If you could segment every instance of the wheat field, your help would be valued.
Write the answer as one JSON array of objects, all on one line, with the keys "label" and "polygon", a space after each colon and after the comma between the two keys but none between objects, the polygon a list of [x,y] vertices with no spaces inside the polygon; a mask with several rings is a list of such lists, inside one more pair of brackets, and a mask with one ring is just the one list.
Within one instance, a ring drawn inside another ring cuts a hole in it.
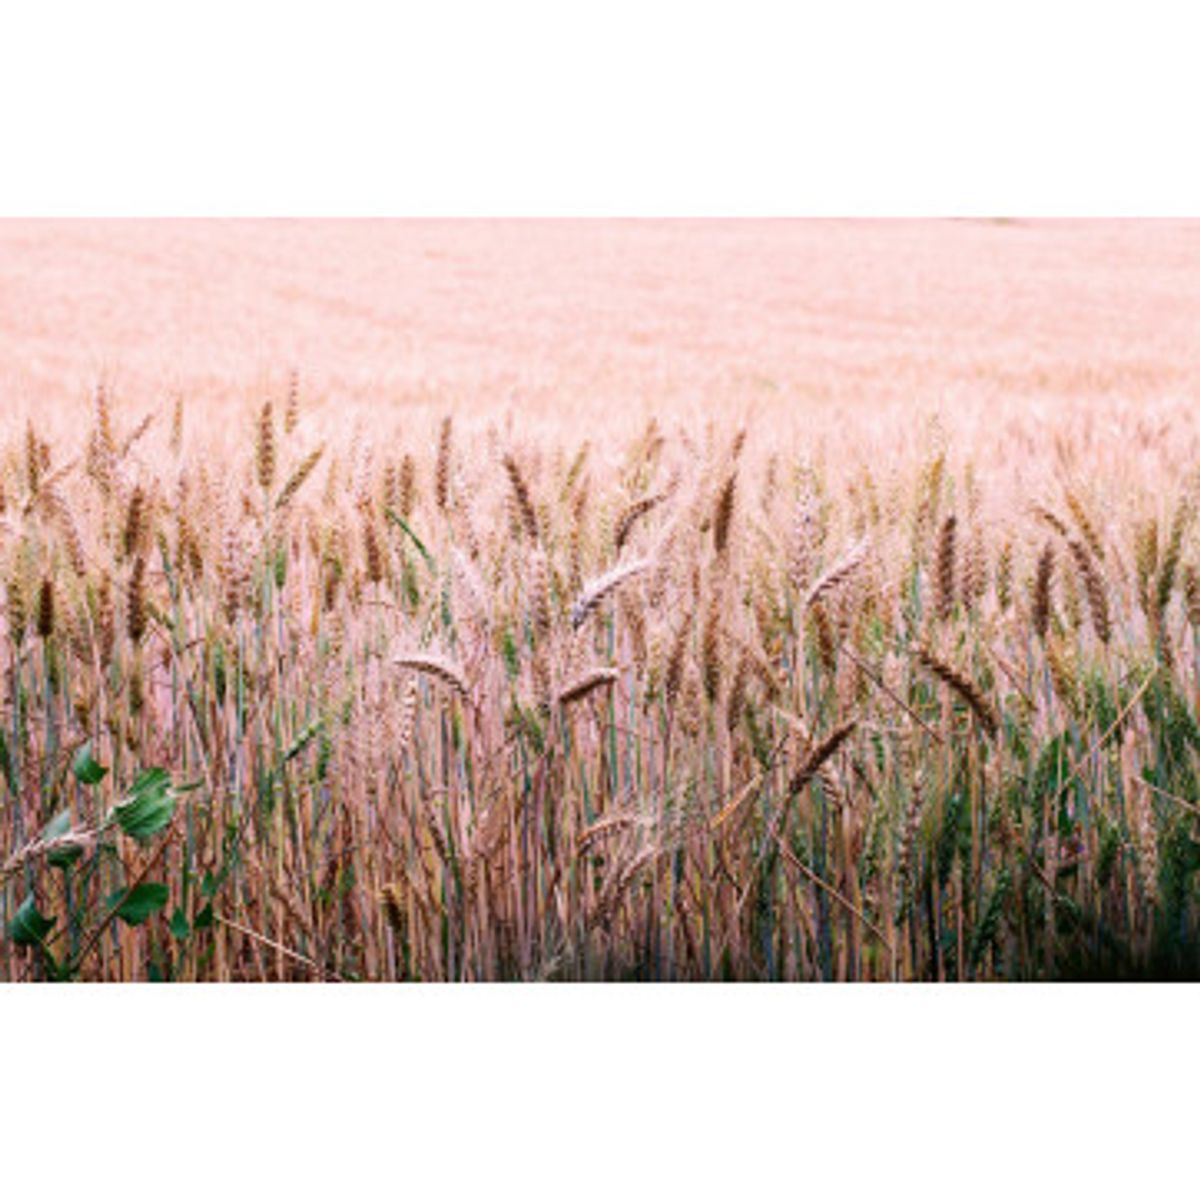
[{"label": "wheat field", "polygon": [[[278,308],[261,307],[249,277],[194,287],[217,258],[202,226],[3,224],[8,297],[23,314],[0,345],[10,398],[0,419],[0,918],[0,980],[1030,980],[1200,977],[1196,757],[1200,750],[1200,488],[1190,223],[605,223],[334,228],[321,260],[312,223],[217,224],[226,254],[257,247]],[[413,270],[378,273],[381,245]]]}]

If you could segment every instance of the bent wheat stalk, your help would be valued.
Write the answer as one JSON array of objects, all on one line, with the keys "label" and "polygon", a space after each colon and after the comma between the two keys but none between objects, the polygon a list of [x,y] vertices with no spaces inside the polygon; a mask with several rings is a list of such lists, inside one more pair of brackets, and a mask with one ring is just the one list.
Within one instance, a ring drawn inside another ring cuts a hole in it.
[{"label": "bent wheat stalk", "polygon": [[573,603],[571,611],[571,620],[573,628],[578,629],[599,606],[605,598],[612,594],[627,581],[648,569],[652,560],[647,557],[619,565],[606,573],[588,582]]},{"label": "bent wheat stalk", "polygon": [[814,583],[806,596],[803,607],[807,610],[851,577],[864,562],[869,546],[869,539],[864,537],[852,546],[849,551]]},{"label": "bent wheat stalk", "polygon": [[995,740],[999,731],[999,719],[994,709],[974,681],[935,655],[930,648],[923,646],[917,649],[916,657],[922,665],[946,684],[966,702],[989,738]]},{"label": "bent wheat stalk", "polygon": [[855,729],[858,720],[852,719],[838,726],[810,751],[793,777],[788,789],[789,797],[793,796],[809,783]]},{"label": "bent wheat stalk", "polygon": [[561,691],[558,697],[558,703],[565,707],[585,697],[598,689],[611,687],[619,677],[619,672],[613,668],[598,668],[576,680]]},{"label": "bent wheat stalk", "polygon": [[420,654],[400,654],[392,659],[394,665],[411,669],[438,679],[466,697],[468,693],[467,683],[460,670],[448,660],[437,656]]},{"label": "bent wheat stalk", "polygon": [[98,831],[94,829],[78,829],[50,838],[40,838],[28,843],[12,854],[6,863],[0,869],[0,880],[6,879],[21,870],[24,865],[34,859],[65,850],[86,850],[94,843],[98,835]]}]

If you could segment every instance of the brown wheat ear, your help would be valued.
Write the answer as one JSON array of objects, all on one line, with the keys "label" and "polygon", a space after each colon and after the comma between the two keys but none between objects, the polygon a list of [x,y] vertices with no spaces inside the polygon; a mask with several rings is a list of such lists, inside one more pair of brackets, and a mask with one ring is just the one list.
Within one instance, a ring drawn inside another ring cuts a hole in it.
[{"label": "brown wheat ear", "polygon": [[857,727],[857,719],[851,719],[839,725],[811,749],[793,776],[788,788],[788,795],[794,795],[811,781]]},{"label": "brown wheat ear", "polygon": [[841,560],[837,562],[816,581],[809,591],[805,601],[806,608],[814,605],[849,579],[859,568],[865,560],[870,541],[865,537],[854,544]]},{"label": "brown wheat ear", "polygon": [[126,615],[127,631],[130,641],[136,645],[142,641],[147,625],[145,598],[145,560],[140,555],[135,561],[128,585],[127,596],[127,611]]},{"label": "brown wheat ear", "polygon": [[619,555],[629,537],[636,522],[668,497],[669,493],[665,491],[641,499],[630,504],[622,513],[616,524],[614,538],[614,548]]},{"label": "brown wheat ear", "polygon": [[973,680],[936,656],[928,646],[920,646],[916,652],[916,657],[922,665],[946,684],[964,700],[989,738],[995,739],[999,731],[999,721],[996,712]]},{"label": "brown wheat ear", "polygon": [[538,524],[528,486],[518,464],[511,454],[506,454],[503,461],[512,489],[522,526],[532,542],[538,542]]},{"label": "brown wheat ear", "polygon": [[438,510],[444,512],[447,508],[449,492],[450,461],[452,449],[452,418],[446,415],[441,424],[435,470],[435,499]]},{"label": "brown wheat ear", "polygon": [[1112,630],[1107,595],[1103,580],[1089,550],[1082,541],[1072,539],[1068,544],[1074,559],[1087,596],[1094,629],[1099,640],[1105,644],[1110,641]]},{"label": "brown wheat ear", "polygon": [[944,520],[939,540],[936,575],[935,612],[940,621],[947,621],[952,614],[955,600],[957,517],[952,513]]},{"label": "brown wheat ear", "polygon": [[558,697],[558,703],[564,707],[580,700],[600,689],[611,687],[619,677],[619,672],[612,668],[596,668],[573,682],[561,691]]},{"label": "brown wheat ear", "polygon": [[259,485],[265,491],[269,491],[274,485],[276,469],[276,446],[272,404],[269,400],[262,405],[258,422],[256,444],[256,472]]},{"label": "brown wheat ear", "polygon": [[736,494],[737,474],[735,470],[727,478],[718,496],[713,518],[714,549],[719,558],[723,556],[727,550]]},{"label": "brown wheat ear", "polygon": [[599,606],[605,598],[630,579],[643,572],[651,565],[651,559],[646,558],[619,565],[605,574],[587,582],[571,607],[571,618],[572,626],[577,629]]},{"label": "brown wheat ear", "polygon": [[1044,641],[1048,630],[1051,608],[1051,588],[1054,564],[1054,549],[1052,543],[1047,543],[1038,560],[1033,593],[1032,622],[1038,638]]},{"label": "brown wheat ear", "polygon": [[397,655],[393,660],[395,665],[408,668],[441,680],[465,697],[468,693],[467,683],[460,670],[448,660],[437,656],[420,654]]}]

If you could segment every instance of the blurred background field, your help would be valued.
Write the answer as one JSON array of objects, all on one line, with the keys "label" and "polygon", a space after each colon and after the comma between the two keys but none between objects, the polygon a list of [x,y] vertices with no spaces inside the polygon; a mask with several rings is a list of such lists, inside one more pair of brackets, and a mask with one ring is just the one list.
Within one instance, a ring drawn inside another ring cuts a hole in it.
[{"label": "blurred background field", "polygon": [[1198,366],[1200,224],[1176,221],[709,221],[142,221],[7,221],[0,222],[0,381],[6,410],[19,418],[33,406],[40,420],[72,419],[102,373],[111,373],[116,392],[145,403],[176,387],[218,403],[254,390],[259,377],[299,366],[314,389],[346,401],[388,405],[426,400],[489,412],[517,397],[521,412],[571,420],[643,413],[648,405],[691,411],[752,404],[764,414],[784,408],[939,403],[953,408],[1020,399],[1050,406],[1062,399],[1152,399],[1186,390]]}]

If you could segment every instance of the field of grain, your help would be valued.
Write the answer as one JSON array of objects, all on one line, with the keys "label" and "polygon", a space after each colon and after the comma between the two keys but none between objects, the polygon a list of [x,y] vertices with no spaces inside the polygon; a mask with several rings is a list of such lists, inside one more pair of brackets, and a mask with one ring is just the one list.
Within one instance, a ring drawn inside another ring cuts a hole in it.
[{"label": "field of grain", "polygon": [[1195,406],[1200,390],[1200,224],[1149,222],[39,222],[0,221],[0,980],[939,980],[1199,977],[1200,460]]}]

